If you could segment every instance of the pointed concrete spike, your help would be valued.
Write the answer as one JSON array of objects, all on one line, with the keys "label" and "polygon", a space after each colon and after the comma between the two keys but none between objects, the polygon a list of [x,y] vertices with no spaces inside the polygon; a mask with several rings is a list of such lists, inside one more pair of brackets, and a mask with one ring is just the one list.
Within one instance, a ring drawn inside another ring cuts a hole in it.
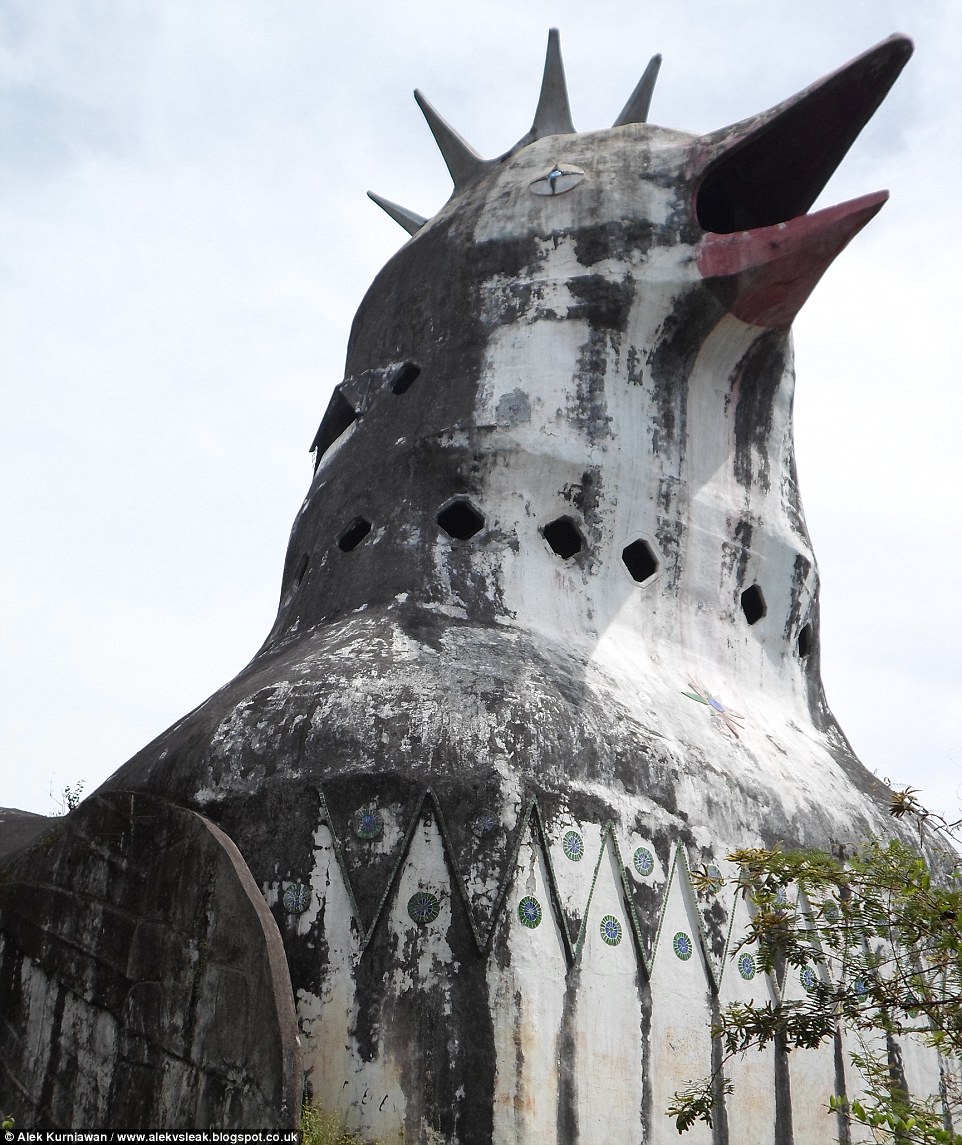
[{"label": "pointed concrete spike", "polygon": [[561,55],[558,29],[550,29],[540,96],[530,134],[534,140],[553,134],[572,134],[576,131],[571,118],[563,63]]},{"label": "pointed concrete spike", "polygon": [[368,197],[386,212],[391,218],[405,229],[409,234],[413,235],[428,221],[423,217],[401,206],[378,195],[371,191],[367,191]]},{"label": "pointed concrete spike", "polygon": [[661,54],[656,54],[652,58],[626,104],[612,126],[616,127],[632,123],[646,123],[653,92],[662,60]]},{"label": "pointed concrete spike", "polygon": [[461,189],[476,178],[484,169],[486,165],[485,161],[436,111],[419,90],[415,90],[414,96],[434,136],[457,190]]}]

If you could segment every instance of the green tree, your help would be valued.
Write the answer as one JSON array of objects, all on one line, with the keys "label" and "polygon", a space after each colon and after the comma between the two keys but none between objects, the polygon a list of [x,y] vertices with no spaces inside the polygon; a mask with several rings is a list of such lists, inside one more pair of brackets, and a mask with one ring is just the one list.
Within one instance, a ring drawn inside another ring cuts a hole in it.
[{"label": "green tree", "polygon": [[[826,1094],[826,1106],[869,1130],[872,1140],[900,1145],[962,1145],[962,1100],[957,1075],[943,1078],[942,1094],[917,1095],[908,1091],[893,1053],[893,1041],[913,1038],[951,1060],[962,1062],[962,867],[956,850],[961,822],[949,823],[922,807],[913,788],[892,792],[891,814],[917,824],[920,850],[898,840],[869,839],[846,853],[755,848],[736,851],[728,857],[740,870],[730,882],[752,905],[752,921],[733,958],[746,946],[757,943],[757,963],[777,980],[790,967],[806,972],[807,995],[804,999],[729,1004],[712,1030],[722,1045],[722,1059],[714,1074],[677,1093],[669,1111],[680,1134],[700,1120],[711,1124],[720,1092],[734,1092],[725,1075],[725,1065],[748,1050],[779,1044],[789,1049],[812,1048],[833,1040],[841,1027],[864,1082],[859,1100]],[[694,872],[695,882],[719,886],[717,871]]]}]

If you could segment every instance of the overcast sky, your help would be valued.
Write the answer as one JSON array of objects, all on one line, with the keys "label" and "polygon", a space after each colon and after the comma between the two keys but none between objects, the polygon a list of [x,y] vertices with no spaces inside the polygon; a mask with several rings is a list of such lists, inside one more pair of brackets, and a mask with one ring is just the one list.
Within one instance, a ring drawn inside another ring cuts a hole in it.
[{"label": "overcast sky", "polygon": [[796,321],[796,426],[801,488],[822,578],[822,666],[830,703],[863,762],[880,775],[919,786],[930,805],[957,813],[962,782],[962,404],[955,337],[962,324],[958,206],[962,168],[962,6],[958,0],[628,0],[337,4],[311,0],[0,0],[2,167],[0,261],[2,671],[0,803],[50,814],[63,787],[83,781],[88,792],[141,747],[238,672],[259,647],[273,621],[288,533],[312,474],[308,448],[343,364],[350,321],[368,283],[406,236],[364,196],[369,187],[425,216],[437,211],[451,191],[447,172],[410,94],[416,85],[485,157],[500,154],[527,131],[535,109],[548,27],[559,26],[575,125],[584,131],[610,126],[654,51],[665,55],[650,119],[661,126],[705,132],[765,109],[897,30],[916,39],[916,55],[821,197],[824,206],[887,186],[893,199],[831,269]]}]

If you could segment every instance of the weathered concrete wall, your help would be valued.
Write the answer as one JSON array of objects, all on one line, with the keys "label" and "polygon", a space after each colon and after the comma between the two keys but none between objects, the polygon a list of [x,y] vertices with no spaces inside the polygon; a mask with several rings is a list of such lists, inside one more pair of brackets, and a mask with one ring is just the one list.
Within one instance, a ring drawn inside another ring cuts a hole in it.
[{"label": "weathered concrete wall", "polygon": [[237,849],[220,830],[200,816],[145,794],[112,793],[94,797],[52,828],[37,846],[0,871],[0,1078],[5,1108],[21,1129],[253,1129],[293,1131],[298,1126],[301,1082],[297,1028],[288,970],[277,929]]}]

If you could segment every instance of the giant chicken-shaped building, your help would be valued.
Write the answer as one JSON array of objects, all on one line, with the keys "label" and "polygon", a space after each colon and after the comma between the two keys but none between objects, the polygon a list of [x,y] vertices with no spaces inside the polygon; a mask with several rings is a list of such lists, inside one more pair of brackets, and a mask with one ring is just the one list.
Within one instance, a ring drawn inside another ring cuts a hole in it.
[{"label": "giant chicken-shaped building", "polygon": [[[830,263],[885,202],[885,192],[806,214],[907,60],[912,45],[896,35],[773,110],[704,136],[647,124],[657,56],[611,129],[579,134],[572,124],[556,32],[551,34],[539,106],[530,132],[499,159],[484,160],[418,95],[455,185],[451,199],[431,220],[373,196],[412,236],[375,279],[353,322],[345,372],[315,438],[317,470],[290,537],[277,620],[262,649],[236,678],[124,765],[74,817],[115,816],[115,837],[127,839],[139,805],[210,820],[235,844],[284,944],[299,1027],[301,1047],[280,1051],[285,1078],[302,1066],[313,1096],[365,1134],[409,1142],[625,1145],[678,1139],[665,1111],[675,1089],[712,1067],[711,1018],[727,1001],[803,991],[796,972],[770,982],[747,951],[727,958],[746,926],[748,905],[689,877],[692,868],[725,870],[730,849],[781,840],[820,848],[885,828],[886,791],[857,761],[825,701],[819,673],[818,576],[799,496],[792,441],[792,320]],[[829,1092],[858,1080],[829,1050],[782,1054],[769,1050],[738,1065],[736,1098],[691,1140],[824,1145],[837,1131],[823,1111]],[[60,1124],[68,1103],[38,1065],[23,1086],[36,1110]],[[194,1114],[210,1071],[155,1106],[171,1123]],[[221,1067],[222,1119],[249,1080]],[[932,1063],[906,1052],[907,1084],[932,1087]],[[28,948],[27,932],[8,909],[6,960]],[[39,945],[32,958],[45,1002],[58,987]],[[87,1106],[108,1112],[120,1098],[106,1081]],[[139,1020],[130,1001],[112,1020],[121,1031]],[[198,917],[215,919],[219,901],[212,891]],[[206,1052],[231,1060],[230,1036]],[[183,877],[174,898],[198,894]]]}]

